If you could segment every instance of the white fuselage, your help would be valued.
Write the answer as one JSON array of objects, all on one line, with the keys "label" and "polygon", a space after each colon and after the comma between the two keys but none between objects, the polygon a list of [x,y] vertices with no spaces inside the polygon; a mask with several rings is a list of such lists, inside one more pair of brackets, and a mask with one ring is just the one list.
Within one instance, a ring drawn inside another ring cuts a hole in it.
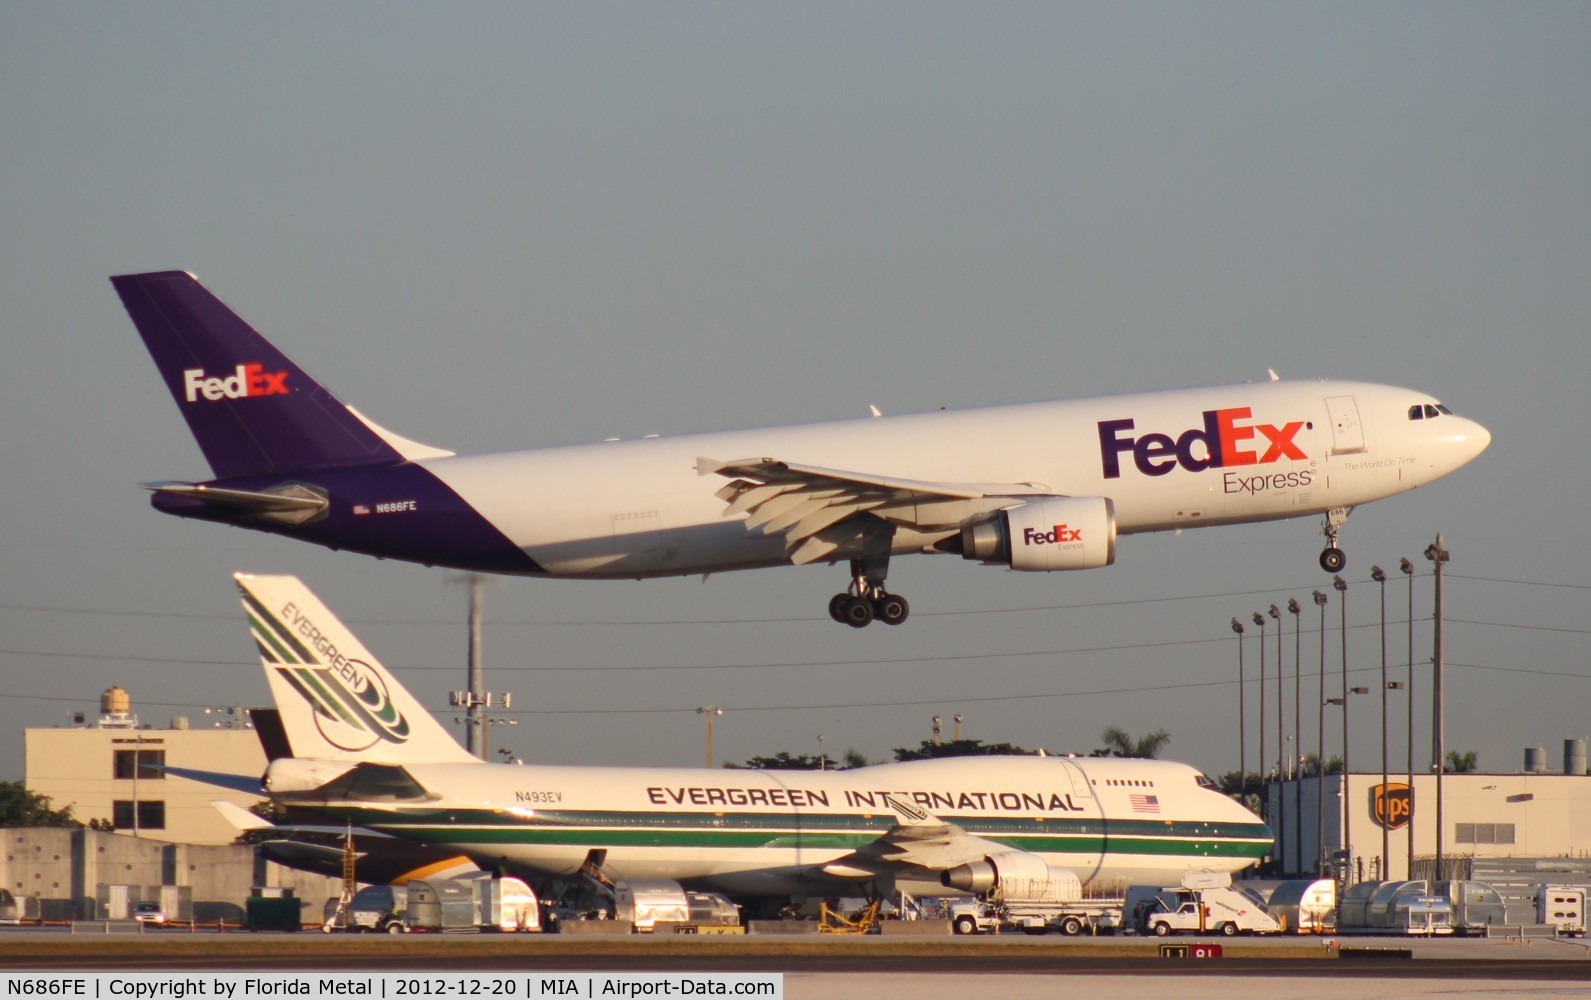
[{"label": "white fuselage", "polygon": [[[1257,817],[1232,799],[1200,783],[1197,771],[1183,764],[1148,760],[1042,757],[969,757],[880,765],[842,772],[521,766],[485,764],[405,764],[409,776],[440,798],[425,802],[315,801],[313,791],[327,779],[329,763],[286,759],[273,763],[269,778],[273,796],[389,834],[462,850],[483,865],[504,866],[529,875],[573,876],[594,849],[605,851],[604,867],[619,878],[669,878],[752,895],[832,890],[848,880],[823,874],[822,867],[872,842],[901,820],[884,798],[893,796],[1002,849],[1029,852],[1099,888],[1140,881],[1170,884],[1190,868],[1235,871],[1251,865],[1271,847],[1271,833]],[[936,872],[901,871],[900,881],[934,881]]]},{"label": "white fuselage", "polygon": [[[1031,484],[1058,495],[1109,497],[1122,534],[1303,516],[1354,506],[1414,489],[1458,469],[1485,449],[1490,436],[1478,423],[1451,414],[1411,420],[1410,407],[1433,406],[1436,400],[1419,391],[1358,382],[1278,381],[798,426],[434,459],[421,463],[553,576],[673,576],[787,563],[781,539],[746,530],[714,493],[726,485],[723,476],[697,474],[698,459],[729,461],[758,458],[927,482]],[[902,529],[892,541],[895,554],[923,551],[936,537]],[[1218,467],[1206,438],[1226,436]]]}]

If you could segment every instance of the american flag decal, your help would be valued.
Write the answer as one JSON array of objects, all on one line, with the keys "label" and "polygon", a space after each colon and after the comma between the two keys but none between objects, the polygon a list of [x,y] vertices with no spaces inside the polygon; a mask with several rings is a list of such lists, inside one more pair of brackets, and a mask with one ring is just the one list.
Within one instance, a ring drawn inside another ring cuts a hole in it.
[{"label": "american flag decal", "polygon": [[1133,793],[1129,795],[1132,811],[1136,813],[1149,813],[1158,814],[1160,810],[1157,796],[1153,795]]}]

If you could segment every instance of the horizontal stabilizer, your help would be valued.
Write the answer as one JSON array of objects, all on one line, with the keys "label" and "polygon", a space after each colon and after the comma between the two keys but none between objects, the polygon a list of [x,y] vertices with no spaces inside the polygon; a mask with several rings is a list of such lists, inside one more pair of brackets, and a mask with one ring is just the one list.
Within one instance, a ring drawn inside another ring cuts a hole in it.
[{"label": "horizontal stabilizer", "polygon": [[141,767],[160,770],[168,776],[186,779],[234,791],[250,794],[263,794],[261,779],[258,775],[242,775],[151,764],[145,763]]},{"label": "horizontal stabilizer", "polygon": [[294,483],[264,491],[253,491],[218,487],[200,483],[176,482],[157,482],[140,485],[158,495],[185,497],[239,515],[255,515],[296,524],[303,524],[323,516],[330,505],[323,491],[316,488]]},{"label": "horizontal stabilizer", "polygon": [[220,812],[227,822],[240,832],[273,828],[275,824],[236,804],[223,800],[212,800],[210,804]]}]

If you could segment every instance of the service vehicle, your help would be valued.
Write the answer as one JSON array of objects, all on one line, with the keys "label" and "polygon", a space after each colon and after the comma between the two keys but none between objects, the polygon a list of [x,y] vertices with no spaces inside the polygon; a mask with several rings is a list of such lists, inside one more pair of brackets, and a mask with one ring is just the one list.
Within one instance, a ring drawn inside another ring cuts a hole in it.
[{"label": "service vehicle", "polygon": [[1559,936],[1584,936],[1586,931],[1586,912],[1587,890],[1582,886],[1542,885],[1537,890],[1537,923],[1552,927]]},{"label": "service vehicle", "polygon": [[1125,902],[1134,928],[1138,933],[1165,936],[1177,933],[1210,933],[1233,936],[1244,933],[1265,934],[1281,932],[1281,924],[1268,910],[1258,894],[1245,887],[1219,884],[1218,878],[1184,880],[1184,885],[1173,887],[1129,886]]},{"label": "service vehicle", "polygon": [[1113,932],[1121,926],[1123,901],[1119,898],[1085,898],[1079,877],[1069,870],[1049,868],[1039,877],[1023,877],[1013,868],[1012,859],[1004,859],[1007,868],[999,872],[996,885],[975,898],[949,900],[947,905],[954,932],[958,934],[997,933],[1003,930],[1018,929],[1031,934],[1042,934],[1053,930],[1069,936],[1101,931]]},{"label": "service vehicle", "polygon": [[[403,885],[371,885],[360,889],[348,906],[346,916],[346,929],[357,932],[372,932],[403,933],[403,920],[408,904],[408,887]],[[399,929],[393,930],[395,924]]]}]

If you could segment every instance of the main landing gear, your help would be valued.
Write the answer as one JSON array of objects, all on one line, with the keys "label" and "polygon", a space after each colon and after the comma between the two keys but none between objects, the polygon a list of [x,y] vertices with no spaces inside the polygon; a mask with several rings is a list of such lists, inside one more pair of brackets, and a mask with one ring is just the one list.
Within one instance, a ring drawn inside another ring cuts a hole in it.
[{"label": "main landing gear", "polygon": [[910,611],[909,604],[904,597],[888,593],[884,588],[887,565],[887,558],[883,560],[851,560],[852,581],[846,592],[836,594],[829,602],[829,614],[837,622],[861,629],[876,620],[889,625],[897,625],[905,621]]},{"label": "main landing gear", "polygon": [[1335,574],[1341,572],[1347,561],[1346,556],[1338,546],[1338,538],[1341,527],[1346,521],[1351,508],[1333,508],[1326,513],[1322,531],[1327,540],[1327,546],[1319,555],[1319,565],[1325,572]]}]

